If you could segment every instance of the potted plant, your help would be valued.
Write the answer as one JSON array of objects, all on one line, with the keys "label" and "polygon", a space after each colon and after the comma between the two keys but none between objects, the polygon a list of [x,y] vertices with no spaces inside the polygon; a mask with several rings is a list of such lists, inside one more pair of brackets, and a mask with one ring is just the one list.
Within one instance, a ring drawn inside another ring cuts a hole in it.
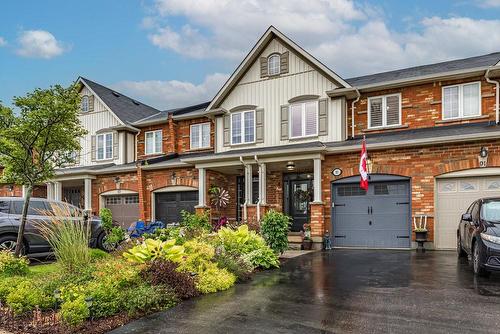
[{"label": "potted plant", "polygon": [[311,228],[309,223],[305,223],[303,226],[302,237],[302,247],[300,247],[304,250],[311,250],[312,248],[312,244],[313,242],[311,238]]},{"label": "potted plant", "polygon": [[424,244],[427,240],[427,215],[422,215],[418,217],[414,216],[413,221],[415,236],[415,241],[418,243],[417,252],[420,251],[425,252]]}]

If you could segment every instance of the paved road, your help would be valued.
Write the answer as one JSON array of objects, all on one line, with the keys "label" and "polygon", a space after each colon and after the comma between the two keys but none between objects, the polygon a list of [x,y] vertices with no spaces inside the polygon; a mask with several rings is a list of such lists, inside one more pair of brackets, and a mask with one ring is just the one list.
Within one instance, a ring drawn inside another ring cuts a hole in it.
[{"label": "paved road", "polygon": [[187,301],[170,310],[140,319],[111,333],[117,334],[136,333],[365,333],[500,333],[500,275],[496,274],[486,279],[474,278],[465,262],[457,260],[454,252],[428,252],[424,254],[402,251],[336,250],[328,253],[313,253],[289,260],[280,270],[260,273],[249,283],[239,284],[227,291],[202,297]]}]

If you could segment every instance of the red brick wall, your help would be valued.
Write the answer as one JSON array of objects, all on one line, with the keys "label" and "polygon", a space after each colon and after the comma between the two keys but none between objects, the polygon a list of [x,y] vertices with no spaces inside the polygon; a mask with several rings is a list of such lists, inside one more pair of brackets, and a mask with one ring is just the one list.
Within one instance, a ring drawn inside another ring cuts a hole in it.
[{"label": "red brick wall", "polygon": [[[404,128],[419,128],[439,126],[444,126],[454,124],[463,123],[491,121],[495,121],[495,86],[486,82],[482,76],[465,80],[441,81],[417,85],[407,86],[402,88],[383,90],[367,93],[363,93],[360,100],[355,105],[355,135],[363,134],[367,128],[367,123],[368,97],[397,93],[401,93],[402,105],[402,115],[401,124]],[[454,84],[470,82],[476,81],[481,81],[482,103],[482,118],[468,120],[448,122],[440,122],[442,119],[442,87]],[[352,99],[348,103],[348,134],[351,135],[351,105]],[[368,131],[371,132],[396,131],[398,130],[388,130]]]},{"label": "red brick wall", "polygon": [[[139,190],[138,185],[137,173],[133,172],[128,173],[112,174],[96,176],[96,179],[92,180],[92,206],[94,214],[98,214],[100,209],[100,195],[103,193],[114,190],[129,190],[137,192]],[[118,177],[120,181],[117,183],[114,179]]]},{"label": "red brick wall", "polygon": [[[171,149],[171,137],[168,124],[167,122],[164,123],[150,126],[141,128],[141,131],[137,137],[137,146],[138,160],[154,157],[156,155],[145,155],[145,133],[149,131],[162,130],[162,149],[164,154],[170,153],[174,152]],[[156,154],[157,157],[159,154]]]},{"label": "red brick wall", "polygon": [[214,145],[214,136],[215,126],[214,122],[207,118],[203,117],[194,119],[177,121],[175,122],[176,144],[176,149],[179,154],[187,153],[188,152],[192,152],[190,146],[190,126],[194,124],[207,123],[211,123],[211,131],[210,148],[207,149],[195,150],[196,152],[203,151],[213,151]]},{"label": "red brick wall", "polygon": [[[22,186],[14,185],[12,191],[9,191],[9,185],[7,184],[0,184],[0,197],[21,197],[22,195]],[[46,198],[47,196],[46,190],[46,186],[36,186],[33,191],[33,197]]]}]

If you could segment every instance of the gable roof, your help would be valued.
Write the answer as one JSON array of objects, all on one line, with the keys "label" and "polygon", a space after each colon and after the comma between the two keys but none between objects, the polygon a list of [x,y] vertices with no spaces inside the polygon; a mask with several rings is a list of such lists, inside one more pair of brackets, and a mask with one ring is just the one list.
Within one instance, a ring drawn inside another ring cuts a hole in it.
[{"label": "gable roof", "polygon": [[154,115],[160,112],[159,110],[135,100],[118,92],[86,78],[80,77],[79,79],[90,88],[119,119],[124,123],[132,123],[146,117]]},{"label": "gable roof", "polygon": [[500,62],[500,52],[497,52],[484,55],[449,61],[413,67],[362,76],[346,79],[347,82],[354,87],[373,85],[394,81],[421,77],[426,76],[437,75],[450,72],[477,69],[484,69],[485,67],[494,66]]},{"label": "gable roof", "polygon": [[274,26],[270,26],[253,47],[229,78],[213,99],[207,108],[208,111],[218,106],[248,69],[258,58],[260,54],[273,38],[279,38],[290,50],[295,52],[301,56],[326,76],[340,85],[344,87],[350,87],[349,83],[348,83],[338,75],[310,54],[274,27]]}]

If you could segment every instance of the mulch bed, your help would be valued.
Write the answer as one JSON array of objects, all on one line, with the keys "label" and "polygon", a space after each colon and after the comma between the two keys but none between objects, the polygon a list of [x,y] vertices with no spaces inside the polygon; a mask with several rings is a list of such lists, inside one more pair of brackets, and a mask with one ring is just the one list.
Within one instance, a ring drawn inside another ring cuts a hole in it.
[{"label": "mulch bed", "polygon": [[121,313],[110,317],[88,321],[78,327],[70,327],[60,322],[54,311],[43,311],[45,312],[36,311],[20,316],[14,316],[11,311],[5,308],[0,308],[0,330],[4,330],[16,334],[62,334],[77,333],[94,334],[102,334],[121,326],[139,317],[144,316],[144,314],[139,314],[132,317],[125,313]]}]

